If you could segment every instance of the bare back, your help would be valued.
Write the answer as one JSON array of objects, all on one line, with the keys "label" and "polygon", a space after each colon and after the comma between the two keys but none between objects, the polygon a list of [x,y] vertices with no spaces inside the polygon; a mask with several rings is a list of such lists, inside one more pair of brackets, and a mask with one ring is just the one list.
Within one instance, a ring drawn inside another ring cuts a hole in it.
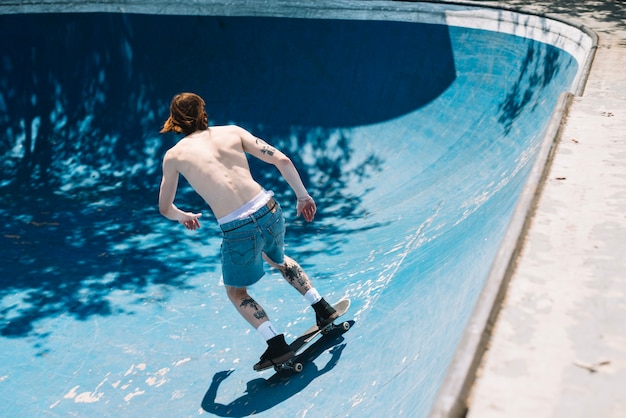
[{"label": "bare back", "polygon": [[252,178],[244,149],[243,140],[241,136],[241,129],[235,126],[218,126],[202,131],[196,132],[182,139],[166,153],[164,160],[164,171],[169,167],[183,175],[192,187],[208,204],[218,219],[234,211],[255,197],[263,188]]},{"label": "bare back", "polygon": [[307,221],[312,221],[316,211],[315,203],[308,193],[292,161],[282,152],[238,126],[217,126],[209,129],[196,131],[181,140],[167,152],[163,160],[163,174],[159,195],[159,212],[169,219],[183,223],[189,230],[199,228],[198,218],[202,215],[189,212],[181,211],[174,203],[180,173],[183,175],[195,190],[209,205],[217,218],[226,216],[250,201],[262,191],[262,187],[252,178],[246,156],[248,154],[276,167],[292,189],[298,201],[296,208],[296,216],[303,214]]}]

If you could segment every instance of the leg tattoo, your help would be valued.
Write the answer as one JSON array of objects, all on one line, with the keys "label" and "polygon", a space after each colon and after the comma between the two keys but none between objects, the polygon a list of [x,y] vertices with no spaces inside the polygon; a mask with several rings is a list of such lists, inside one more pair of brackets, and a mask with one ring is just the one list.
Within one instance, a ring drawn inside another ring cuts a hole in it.
[{"label": "leg tattoo", "polygon": [[248,306],[258,311],[259,309],[258,305],[254,299],[250,298],[246,298],[242,299],[241,307],[248,307]]},{"label": "leg tattoo", "polygon": [[267,315],[263,309],[261,309],[254,299],[250,298],[243,298],[240,306],[243,308],[249,307],[255,310],[254,317],[258,319],[262,319],[267,317]]},{"label": "leg tattoo", "polygon": [[304,272],[296,262],[295,264],[286,264],[284,271],[284,277],[288,280],[291,285],[295,287],[304,289],[305,292],[310,289],[310,284],[305,275]]}]

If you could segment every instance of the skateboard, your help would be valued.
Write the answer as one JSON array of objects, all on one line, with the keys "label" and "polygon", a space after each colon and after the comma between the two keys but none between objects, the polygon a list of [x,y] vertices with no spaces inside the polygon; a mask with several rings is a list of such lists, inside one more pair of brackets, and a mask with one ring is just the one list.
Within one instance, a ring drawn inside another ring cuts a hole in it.
[{"label": "skateboard", "polygon": [[[328,334],[335,330],[340,330],[344,332],[348,331],[351,326],[349,322],[345,321],[338,324],[332,322],[321,328],[317,325],[312,326],[289,345],[295,354],[294,356],[284,362],[269,366],[258,371],[266,370],[273,367],[275,371],[294,371],[298,373],[303,370],[303,365],[298,356],[304,351],[304,349],[308,346],[319,336]],[[333,305],[339,317],[346,313],[350,305],[350,299],[344,299]]]}]

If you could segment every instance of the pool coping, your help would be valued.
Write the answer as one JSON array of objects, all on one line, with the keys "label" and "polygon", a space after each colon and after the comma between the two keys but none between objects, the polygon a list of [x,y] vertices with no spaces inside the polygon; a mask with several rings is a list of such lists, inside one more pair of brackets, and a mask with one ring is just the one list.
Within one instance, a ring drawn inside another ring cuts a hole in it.
[{"label": "pool coping", "polygon": [[563,93],[559,98],[537,156],[519,199],[499,250],[466,328],[430,413],[430,417],[462,417],[467,411],[467,400],[475,380],[476,374],[489,343],[493,327],[498,315],[510,281],[516,269],[517,261],[523,246],[533,213],[537,206],[542,187],[547,177],[550,165],[556,151],[558,139],[564,127],[564,122],[574,96],[570,93]]},{"label": "pool coping", "polygon": [[[518,13],[532,15],[561,22],[583,32],[592,40],[572,92],[566,92],[561,95],[555,108],[545,133],[537,156],[514,211],[512,218],[486,281],[460,341],[457,350],[444,379],[430,413],[431,418],[456,417],[463,417],[468,409],[468,401],[483,355],[487,349],[491,336],[492,330],[497,318],[510,281],[516,270],[518,258],[521,252],[548,173],[574,97],[582,95],[588,78],[598,45],[598,37],[595,32],[584,26],[560,17],[539,13],[517,11]],[[483,5],[478,6],[483,7],[513,11],[510,7]],[[467,2],[449,2],[456,4],[464,4]]]}]

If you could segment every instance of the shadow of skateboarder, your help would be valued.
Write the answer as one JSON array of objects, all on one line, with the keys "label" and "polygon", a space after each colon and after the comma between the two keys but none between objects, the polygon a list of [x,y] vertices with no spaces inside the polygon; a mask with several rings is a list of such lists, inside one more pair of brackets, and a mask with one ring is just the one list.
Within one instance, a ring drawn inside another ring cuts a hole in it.
[{"label": "shadow of skateboarder", "polygon": [[[248,382],[245,394],[227,404],[223,404],[215,402],[220,384],[232,374],[233,370],[220,371],[214,375],[211,384],[202,401],[201,405],[204,411],[223,417],[245,417],[268,410],[278,405],[301,391],[315,379],[333,369],[337,364],[346,345],[342,336],[333,337],[329,335],[322,338],[312,345],[300,355],[304,368],[302,372],[297,374],[287,373],[276,373],[268,379],[258,378]],[[318,369],[313,360],[330,347],[331,358],[322,369]]]}]

